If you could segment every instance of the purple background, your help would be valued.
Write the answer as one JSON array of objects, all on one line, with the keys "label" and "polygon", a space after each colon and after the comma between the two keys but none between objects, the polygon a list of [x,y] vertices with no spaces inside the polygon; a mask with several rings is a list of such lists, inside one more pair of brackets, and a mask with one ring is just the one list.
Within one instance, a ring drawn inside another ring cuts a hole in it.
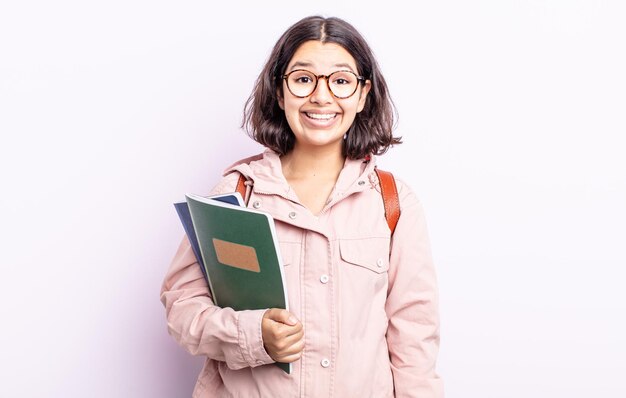
[{"label": "purple background", "polygon": [[227,164],[262,150],[239,130],[243,105],[274,42],[289,25],[305,15],[320,13],[347,18],[364,34],[375,51],[401,115],[397,132],[406,142],[379,159],[382,166],[408,182],[422,199],[428,218],[440,283],[442,322],[442,345],[439,366],[449,398],[626,397],[626,385],[621,381],[626,353],[626,295],[623,288],[626,262],[626,163],[624,159],[626,91],[624,40],[626,8],[621,1],[460,1],[392,3],[363,1],[274,2],[160,2],[136,1],[82,2],[7,1],[0,6],[0,142],[2,265],[0,349],[2,397],[189,397],[202,360],[186,354],[168,335],[159,293],[160,284],[183,233],[172,204],[189,192],[206,195]]}]

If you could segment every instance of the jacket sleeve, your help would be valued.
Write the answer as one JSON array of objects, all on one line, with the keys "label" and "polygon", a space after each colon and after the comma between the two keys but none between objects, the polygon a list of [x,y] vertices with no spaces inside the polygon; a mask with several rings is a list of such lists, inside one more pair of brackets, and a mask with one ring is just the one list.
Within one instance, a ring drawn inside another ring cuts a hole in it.
[{"label": "jacket sleeve", "polygon": [[[230,308],[220,308],[213,303],[206,281],[188,240],[185,235],[172,261],[161,288],[160,300],[165,307],[168,328],[169,332],[180,345],[193,355],[204,355],[212,359],[225,362],[230,369],[240,369],[246,367],[253,367],[274,362],[264,349],[261,331],[261,323],[265,310],[235,311]],[[211,191],[210,195],[234,191],[239,173],[232,173],[227,176]]]},{"label": "jacket sleeve", "polygon": [[444,398],[443,384],[435,369],[439,346],[439,324],[437,283],[425,218],[420,202],[408,186],[398,181],[401,214],[392,239],[390,258],[389,283],[386,311],[389,321],[387,335],[396,398]]}]

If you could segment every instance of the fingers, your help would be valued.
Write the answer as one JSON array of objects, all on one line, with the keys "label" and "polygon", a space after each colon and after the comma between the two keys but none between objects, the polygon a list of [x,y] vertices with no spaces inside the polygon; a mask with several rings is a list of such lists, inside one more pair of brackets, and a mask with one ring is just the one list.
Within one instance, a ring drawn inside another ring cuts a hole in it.
[{"label": "fingers", "polygon": [[289,363],[300,359],[304,346],[304,335],[302,331],[296,335],[292,335],[281,340],[275,341],[272,347],[272,354],[270,355],[275,361]]},{"label": "fingers", "polygon": [[270,357],[278,362],[293,362],[297,360],[301,357],[304,346],[304,331],[302,323],[292,314],[285,310],[279,309],[269,309],[264,315],[262,322],[262,335],[265,348]]},{"label": "fingers", "polygon": [[300,339],[295,343],[287,350],[284,351],[277,354],[277,358],[275,360],[278,362],[289,363],[294,362],[300,359],[302,355],[304,347],[304,339]]},{"label": "fingers", "polygon": [[285,337],[291,336],[299,334],[301,336],[305,335],[304,334],[304,330],[303,326],[301,322],[298,322],[296,325],[292,326],[287,325],[283,324],[278,324],[278,328],[281,329],[284,334]]},{"label": "fingers", "polygon": [[265,331],[263,332],[272,333],[271,337],[275,340],[284,338],[288,336],[295,335],[303,331],[303,324],[292,314],[288,310],[272,308],[268,310],[264,315],[263,320]]},{"label": "fingers", "polygon": [[299,322],[297,318],[292,314],[288,311],[284,309],[273,308],[266,311],[263,318],[268,318],[274,321],[289,325],[294,325]]},{"label": "fingers", "polygon": [[303,324],[299,321],[293,326],[273,320],[268,317],[263,317],[261,326],[264,343],[274,345],[279,341],[292,342],[303,338],[304,334]]},{"label": "fingers", "polygon": [[279,344],[276,344],[281,348],[286,349],[286,348],[294,345],[301,341],[304,341],[304,330],[300,326],[299,330],[289,334],[283,334],[283,338],[280,338]]}]

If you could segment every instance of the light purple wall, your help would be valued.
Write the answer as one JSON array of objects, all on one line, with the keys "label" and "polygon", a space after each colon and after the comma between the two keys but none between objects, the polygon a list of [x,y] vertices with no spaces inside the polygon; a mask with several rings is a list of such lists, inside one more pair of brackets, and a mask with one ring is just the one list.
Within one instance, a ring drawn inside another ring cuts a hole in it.
[{"label": "light purple wall", "polygon": [[160,283],[183,233],[172,205],[188,192],[206,193],[229,163],[262,150],[239,130],[242,106],[275,40],[293,21],[312,13],[345,17],[364,33],[376,53],[400,113],[398,132],[406,142],[380,159],[381,166],[407,181],[424,201],[439,275],[442,317],[442,347],[439,366],[449,397],[479,398],[626,397],[623,374],[626,298],[623,287],[626,262],[626,163],[624,156],[626,110],[625,7],[620,1],[466,1],[389,3],[364,1],[278,2],[154,2],[131,0],[100,3],[61,0],[13,2],[0,5],[0,142],[2,265],[0,352],[2,397],[188,398],[202,361],[185,353],[168,335],[159,295]]}]

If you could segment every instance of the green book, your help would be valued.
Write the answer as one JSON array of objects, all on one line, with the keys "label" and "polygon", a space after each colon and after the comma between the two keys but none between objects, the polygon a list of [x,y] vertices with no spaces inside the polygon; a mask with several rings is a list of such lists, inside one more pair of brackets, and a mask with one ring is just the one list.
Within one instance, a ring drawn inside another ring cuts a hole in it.
[{"label": "green book", "polygon": [[[248,310],[274,308],[288,309],[288,300],[282,261],[273,218],[267,213],[188,193],[186,198],[208,280],[215,304],[221,307],[229,307],[235,310]],[[291,373],[291,364],[277,363],[286,373]]]}]

